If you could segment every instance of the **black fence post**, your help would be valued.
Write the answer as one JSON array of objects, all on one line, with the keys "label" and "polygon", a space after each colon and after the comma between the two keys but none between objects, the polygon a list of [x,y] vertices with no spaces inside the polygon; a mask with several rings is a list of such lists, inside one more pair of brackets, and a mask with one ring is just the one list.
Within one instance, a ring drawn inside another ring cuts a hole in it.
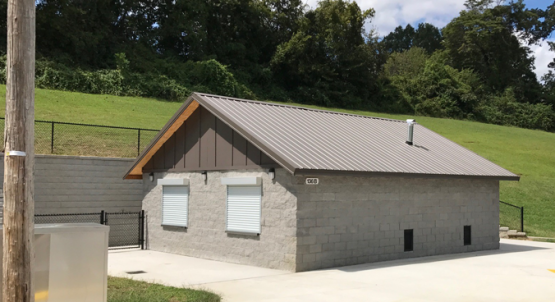
[{"label": "black fence post", "polygon": [[104,225],[105,223],[105,212],[103,209],[100,214],[100,224]]},{"label": "black fence post", "polygon": [[524,232],[524,207],[521,207],[521,232]]},{"label": "black fence post", "polygon": [[141,134],[141,129],[138,129],[138,140],[137,145],[138,143],[137,152],[137,156],[141,155],[140,154],[140,150]]},{"label": "black fence post", "polygon": [[144,250],[145,248],[145,211],[143,210],[141,210],[140,215],[140,242],[141,250]]},{"label": "black fence post", "polygon": [[54,154],[54,126],[55,123],[53,122],[51,122],[51,154]]}]

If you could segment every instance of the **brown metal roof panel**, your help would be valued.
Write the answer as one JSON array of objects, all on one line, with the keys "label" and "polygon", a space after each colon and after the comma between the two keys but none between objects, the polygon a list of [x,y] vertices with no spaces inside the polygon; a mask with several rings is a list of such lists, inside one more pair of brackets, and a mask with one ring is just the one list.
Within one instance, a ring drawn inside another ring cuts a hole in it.
[{"label": "brown metal roof panel", "polygon": [[415,146],[406,145],[407,126],[404,121],[376,118],[290,106],[236,99],[204,94],[197,94],[198,101],[216,115],[239,129],[241,133],[245,133],[260,149],[268,151],[289,165],[290,169],[400,173],[440,175],[494,176],[519,179],[516,175],[420,125],[415,126]]}]

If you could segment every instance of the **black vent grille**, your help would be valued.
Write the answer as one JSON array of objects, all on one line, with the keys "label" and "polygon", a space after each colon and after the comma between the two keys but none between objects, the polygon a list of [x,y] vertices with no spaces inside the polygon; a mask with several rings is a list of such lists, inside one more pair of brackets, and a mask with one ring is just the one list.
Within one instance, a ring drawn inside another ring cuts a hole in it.
[{"label": "black vent grille", "polygon": [[408,230],[404,230],[404,251],[406,252],[413,251],[413,229],[406,229]]},{"label": "black vent grille", "polygon": [[464,245],[471,245],[471,226],[464,226]]}]

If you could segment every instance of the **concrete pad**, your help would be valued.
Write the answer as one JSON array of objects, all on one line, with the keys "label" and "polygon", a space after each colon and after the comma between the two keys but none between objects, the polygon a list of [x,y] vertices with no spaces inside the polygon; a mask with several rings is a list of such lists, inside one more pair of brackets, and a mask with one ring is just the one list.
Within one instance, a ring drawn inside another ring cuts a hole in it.
[{"label": "concrete pad", "polygon": [[[109,251],[108,275],[122,277],[174,286],[179,287],[235,280],[285,274],[289,274],[291,272],[263,268],[229,263],[215,261],[153,251],[132,250]],[[136,272],[143,271],[145,273],[130,274],[127,272]]]},{"label": "concrete pad", "polygon": [[[555,273],[549,270],[555,270],[555,244],[501,239],[501,250],[410,259],[360,265],[293,274],[285,272],[145,251],[130,253],[133,257],[122,256],[126,253],[110,253],[109,273],[124,271],[128,268],[150,270],[154,281],[174,285],[190,285],[197,288],[208,289],[222,295],[225,302],[245,301],[280,302],[284,301],[299,302],[316,301],[320,302],[351,301],[489,301],[553,301],[555,294]],[[134,275],[138,280],[146,275]],[[166,260],[149,259],[163,257]]]}]

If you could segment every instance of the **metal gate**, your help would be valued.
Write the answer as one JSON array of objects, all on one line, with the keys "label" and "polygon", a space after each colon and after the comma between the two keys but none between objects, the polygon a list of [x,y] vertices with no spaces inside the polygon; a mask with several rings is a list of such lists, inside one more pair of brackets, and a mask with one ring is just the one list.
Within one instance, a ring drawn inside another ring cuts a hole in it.
[{"label": "metal gate", "polygon": [[110,226],[109,239],[109,247],[114,249],[137,248],[145,249],[145,216],[144,211],[134,212],[114,212],[110,213],[103,211],[99,213],[85,213],[63,214],[45,214],[35,215],[35,224],[56,223],[99,223],[105,225]]}]

